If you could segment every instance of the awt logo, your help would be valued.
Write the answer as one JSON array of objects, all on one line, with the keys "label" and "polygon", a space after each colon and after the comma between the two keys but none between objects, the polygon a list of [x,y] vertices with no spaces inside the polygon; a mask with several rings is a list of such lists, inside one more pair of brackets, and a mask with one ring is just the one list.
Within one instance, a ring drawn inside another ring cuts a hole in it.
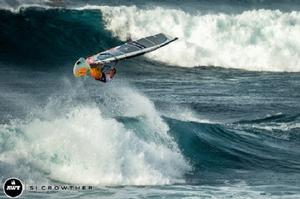
[{"label": "awt logo", "polygon": [[20,196],[23,192],[24,190],[24,186],[20,179],[14,178],[10,178],[5,181],[3,186],[3,190],[6,195],[7,196],[11,198],[16,198]]}]

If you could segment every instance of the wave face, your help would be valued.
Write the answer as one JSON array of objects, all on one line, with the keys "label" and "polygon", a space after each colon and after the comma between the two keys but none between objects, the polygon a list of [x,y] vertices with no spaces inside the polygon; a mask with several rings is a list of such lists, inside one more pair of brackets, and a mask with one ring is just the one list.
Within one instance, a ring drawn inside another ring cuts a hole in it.
[{"label": "wave face", "polygon": [[0,36],[0,41],[3,48],[0,49],[0,61],[6,63],[10,63],[18,65],[37,65],[45,69],[52,65],[68,63],[79,57],[86,56],[108,48],[112,45],[118,45],[120,42],[113,38],[109,32],[105,30],[100,11],[82,11],[58,9],[48,9],[40,7],[30,7],[15,13],[4,10],[0,11],[1,22],[0,23],[1,29]]},{"label": "wave face", "polygon": [[[203,170],[236,169],[246,170],[251,169],[266,169],[270,168],[274,171],[283,172],[281,171],[296,172],[300,169],[300,161],[295,161],[299,156],[299,147],[297,146],[300,140],[299,134],[300,130],[299,115],[288,116],[280,114],[256,120],[240,121],[233,124],[221,124],[203,123],[187,121],[178,122],[177,120],[169,119],[167,120],[172,130],[176,130],[175,136],[179,141],[179,145],[183,147],[186,157],[193,157],[193,164],[197,165],[197,169]],[[193,147],[188,146],[189,141],[193,143]],[[187,134],[182,134],[183,131],[191,132]],[[260,140],[264,140],[263,144]]]}]

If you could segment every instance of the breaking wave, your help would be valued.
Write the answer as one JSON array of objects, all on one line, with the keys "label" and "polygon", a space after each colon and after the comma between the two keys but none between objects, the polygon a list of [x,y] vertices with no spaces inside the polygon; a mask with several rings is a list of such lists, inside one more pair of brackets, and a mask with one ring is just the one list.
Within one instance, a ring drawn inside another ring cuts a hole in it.
[{"label": "breaking wave", "polygon": [[229,68],[236,68],[248,70],[263,71],[277,71],[300,72],[300,40],[297,38],[300,33],[300,12],[293,11],[284,13],[278,10],[256,10],[246,11],[239,14],[192,14],[176,9],[168,9],[157,7],[153,9],[141,9],[134,6],[128,7],[123,6],[119,7],[113,7],[103,6],[98,8],[100,9],[106,22],[106,28],[116,36],[123,40],[129,35],[136,38],[161,32],[180,38],[179,41],[146,56],[173,65],[188,67],[200,66],[219,66]]},{"label": "breaking wave", "polygon": [[[65,183],[101,185],[152,185],[184,182],[184,174],[189,171],[190,167],[181,153],[177,145],[168,134],[169,129],[167,124],[162,120],[151,102],[145,97],[133,90],[124,88],[127,95],[112,93],[106,93],[105,107],[110,103],[112,109],[105,111],[110,112],[116,111],[113,116],[101,113],[104,107],[100,107],[95,103],[76,105],[71,105],[60,100],[51,100],[43,110],[24,120],[13,120],[8,124],[0,125],[0,167],[2,171],[8,168],[14,168],[14,175],[18,175],[29,181],[45,180],[45,178],[38,178],[36,173],[40,173],[50,179]],[[133,125],[123,124],[124,117],[130,118],[135,121]],[[119,99],[117,103],[110,100],[112,96]],[[1,172],[1,175],[10,175]],[[131,101],[126,100],[129,96]],[[68,103],[76,103],[71,101]]]},{"label": "breaking wave", "polygon": [[[6,28],[7,24],[3,24],[3,43],[7,48],[2,57],[10,57],[6,54],[11,53],[15,56],[19,54],[29,54],[29,56],[22,55],[22,59],[42,57],[51,55],[47,50],[43,55],[44,48],[56,52],[55,57],[53,53],[50,60],[67,59],[83,55],[87,56],[121,43],[115,38],[125,41],[129,35],[134,39],[162,32],[178,38],[179,40],[157,51],[146,55],[149,58],[172,65],[185,67],[206,66],[217,66],[227,68],[233,68],[256,71],[293,72],[300,72],[300,41],[297,37],[300,33],[300,11],[283,12],[278,10],[269,10],[261,9],[244,11],[240,13],[200,13],[191,13],[178,9],[165,8],[157,6],[150,8],[141,8],[134,6],[85,6],[70,8],[63,8],[55,9],[45,6],[35,11],[29,7],[24,10],[19,8],[16,14],[4,19],[14,23],[20,23],[20,19],[14,15],[19,15],[24,18],[24,31],[20,32]],[[33,28],[43,24],[44,28],[35,33],[31,32],[32,36],[28,35],[29,25]],[[27,22],[25,17],[33,17],[34,20]],[[22,39],[16,48],[16,39]],[[32,49],[32,43],[38,43],[33,47],[42,49]],[[63,32],[55,27],[64,27]],[[42,20],[47,20],[50,24],[45,24]],[[25,38],[29,41],[27,46]],[[7,17],[6,13],[1,15]]]}]

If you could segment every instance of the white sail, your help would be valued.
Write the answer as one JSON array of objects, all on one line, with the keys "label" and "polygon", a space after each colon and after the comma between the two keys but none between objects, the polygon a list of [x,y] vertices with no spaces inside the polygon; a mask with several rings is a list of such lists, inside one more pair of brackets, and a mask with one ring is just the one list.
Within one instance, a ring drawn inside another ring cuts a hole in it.
[{"label": "white sail", "polygon": [[100,63],[105,64],[132,57],[144,54],[145,53],[155,50],[174,41],[178,39],[179,38],[173,38],[162,33],[155,35],[139,39],[139,40],[134,41],[130,41],[122,45],[113,48],[103,52],[97,54],[87,58],[87,62],[90,63]]}]

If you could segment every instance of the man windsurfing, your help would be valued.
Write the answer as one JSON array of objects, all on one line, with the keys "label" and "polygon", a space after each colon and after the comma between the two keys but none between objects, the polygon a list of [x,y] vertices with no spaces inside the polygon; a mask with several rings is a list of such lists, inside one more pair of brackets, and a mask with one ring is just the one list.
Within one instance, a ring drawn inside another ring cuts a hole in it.
[{"label": "man windsurfing", "polygon": [[89,75],[94,78],[94,79],[105,83],[113,79],[116,73],[115,64],[116,66],[117,61],[130,58],[144,54],[153,51],[170,43],[178,39],[177,37],[174,38],[162,33],[161,33],[143,38],[133,41],[129,40],[124,44],[110,49],[87,58],[80,58],[75,64],[73,69],[73,73],[75,77],[80,77]]}]

